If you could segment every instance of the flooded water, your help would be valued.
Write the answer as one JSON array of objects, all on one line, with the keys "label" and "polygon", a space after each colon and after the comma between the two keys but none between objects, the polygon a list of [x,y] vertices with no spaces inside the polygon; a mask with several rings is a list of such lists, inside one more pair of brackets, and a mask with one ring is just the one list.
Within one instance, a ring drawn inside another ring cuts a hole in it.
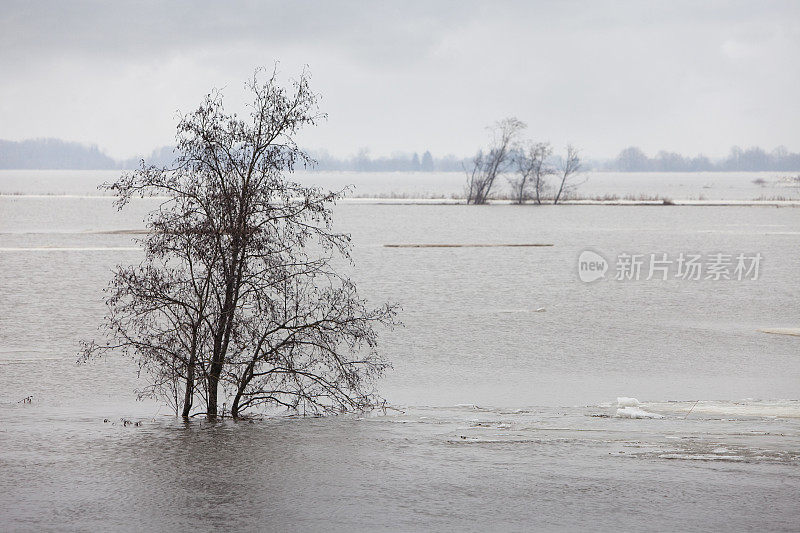
[{"label": "flooded water", "polygon": [[[576,195],[588,198],[644,199],[657,197],[678,200],[746,200],[767,199],[800,200],[800,187],[786,179],[798,174],[787,172],[609,172],[585,171],[576,178]],[[300,182],[336,190],[349,186],[353,187],[353,194],[360,197],[441,198],[464,197],[465,175],[460,172],[310,172],[300,171],[293,176]],[[114,181],[121,171],[9,170],[0,170],[0,194],[98,194],[97,185],[105,181]],[[507,180],[500,179],[495,188],[499,194],[508,193]]]},{"label": "flooded water", "polygon": [[[131,209],[117,214],[107,198],[5,196],[0,197],[0,502],[0,528],[7,530],[175,530],[204,529],[291,531],[532,530],[797,530],[800,525],[800,337],[758,330],[800,327],[800,209],[756,207],[484,206],[339,204],[335,211],[337,227],[354,235],[356,267],[351,274],[371,301],[400,301],[404,327],[383,336],[383,347],[394,366],[379,388],[395,408],[384,414],[318,419],[279,418],[253,422],[181,422],[155,402],[135,402],[133,390],[142,385],[131,362],[113,359],[76,366],[78,341],[92,336],[102,314],[101,294],[114,264],[138,261],[141,255],[127,230],[138,229],[155,200],[136,200]],[[578,256],[590,249],[612,262],[622,254],[762,254],[757,279],[648,279],[615,280],[613,264],[606,278],[587,284],[578,277]],[[387,248],[385,243],[541,243],[550,247]],[[72,185],[59,193],[84,194],[81,186]]]}]

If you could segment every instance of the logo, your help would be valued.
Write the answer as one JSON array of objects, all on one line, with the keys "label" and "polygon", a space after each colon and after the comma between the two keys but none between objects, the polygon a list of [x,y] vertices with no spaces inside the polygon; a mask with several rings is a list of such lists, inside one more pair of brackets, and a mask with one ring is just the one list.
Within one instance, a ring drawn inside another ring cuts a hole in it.
[{"label": "logo", "polygon": [[760,280],[763,258],[761,252],[747,253],[719,252],[706,254],[685,252],[671,255],[665,252],[653,253],[619,253],[616,258],[616,262],[611,266],[604,256],[592,250],[583,250],[578,259],[578,274],[581,281],[590,283],[605,277],[608,270],[613,266],[612,273],[609,279],[616,281],[642,281],[679,279],[692,281],[705,280],[719,281],[724,280]]},{"label": "logo", "polygon": [[609,267],[607,260],[602,255],[590,250],[585,250],[580,255],[578,259],[578,274],[581,281],[588,283],[592,282],[604,277]]}]

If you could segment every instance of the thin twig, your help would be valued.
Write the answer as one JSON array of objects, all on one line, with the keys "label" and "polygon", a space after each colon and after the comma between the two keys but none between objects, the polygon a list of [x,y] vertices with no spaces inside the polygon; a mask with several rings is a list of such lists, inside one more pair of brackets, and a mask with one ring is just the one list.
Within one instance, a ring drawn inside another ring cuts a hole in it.
[{"label": "thin twig", "polygon": [[696,405],[699,403],[699,400],[697,400],[690,409],[689,411],[684,418],[684,419],[688,418],[689,414],[691,414],[691,413]]}]

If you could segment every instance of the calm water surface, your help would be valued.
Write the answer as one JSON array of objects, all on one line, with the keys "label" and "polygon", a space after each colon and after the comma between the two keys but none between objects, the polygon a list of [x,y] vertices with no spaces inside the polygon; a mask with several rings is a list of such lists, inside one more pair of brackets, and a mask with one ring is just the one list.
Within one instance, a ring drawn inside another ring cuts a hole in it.
[{"label": "calm water surface", "polygon": [[[784,179],[797,173],[778,172],[604,172],[586,171],[575,182],[579,184],[577,194],[587,197],[647,198],[658,197],[679,200],[738,200],[773,199],[800,200],[800,188],[791,185]],[[294,175],[299,182],[337,190],[346,186],[354,186],[353,194],[363,197],[438,198],[463,197],[465,176],[462,172],[384,172],[378,173],[356,172],[301,172]],[[116,180],[121,171],[109,170],[0,170],[0,194],[98,194],[97,184]],[[508,192],[506,180],[502,179],[497,183],[496,192]]]},{"label": "calm water surface", "polygon": [[[406,326],[384,336],[384,348],[395,367],[381,383],[381,392],[399,409],[383,415],[321,419],[276,419],[251,423],[178,421],[155,402],[134,402],[133,390],[141,385],[130,362],[111,359],[82,367],[75,364],[78,341],[92,336],[102,314],[101,291],[114,264],[138,261],[141,256],[130,234],[107,232],[140,228],[152,201],[136,201],[130,210],[117,214],[106,198],[0,197],[0,513],[0,528],[10,530],[124,530],[255,529],[279,531],[463,530],[797,530],[800,526],[800,337],[764,334],[758,329],[800,326],[800,209],[737,207],[491,207],[340,204],[336,209],[337,227],[354,235],[356,267],[352,273],[369,299],[400,301]],[[587,248],[614,259],[619,253],[762,253],[763,260],[758,280],[714,281],[657,280],[580,282],[576,258]],[[501,243],[553,243],[547,248],[385,248],[394,243]],[[619,396],[637,397],[649,419],[616,417]],[[142,426],[122,426],[121,417],[142,422]]]}]

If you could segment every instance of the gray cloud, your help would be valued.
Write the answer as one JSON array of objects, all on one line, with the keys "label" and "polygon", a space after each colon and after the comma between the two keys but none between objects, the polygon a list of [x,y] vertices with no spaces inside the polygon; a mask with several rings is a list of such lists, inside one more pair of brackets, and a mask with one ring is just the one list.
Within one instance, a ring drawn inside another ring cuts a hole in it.
[{"label": "gray cloud", "polygon": [[423,53],[437,41],[437,33],[449,24],[468,17],[471,10],[466,2],[441,2],[433,8],[427,3],[367,2],[265,2],[155,1],[133,2],[65,2],[57,0],[34,2],[16,1],[7,2],[0,23],[0,43],[3,59],[18,58],[35,59],[39,57],[78,54],[91,58],[100,54],[118,59],[165,56],[175,52],[201,47],[246,44],[254,46],[327,46],[342,47],[355,54],[379,62],[413,58]]},{"label": "gray cloud", "polygon": [[800,147],[796,125],[800,117],[796,95],[800,86],[800,3],[794,2],[285,2],[4,2],[0,14],[0,139],[51,136],[98,143],[120,157],[131,155],[171,141],[175,109],[190,109],[209,88],[223,86],[236,103],[242,82],[256,66],[279,61],[288,76],[309,64],[331,120],[303,137],[306,143],[343,155],[369,145],[377,154],[406,149],[467,154],[483,141],[484,125],[511,113],[529,123],[530,135],[558,143],[576,142],[593,155],[612,155],[626,145],[720,154],[732,144]]}]

